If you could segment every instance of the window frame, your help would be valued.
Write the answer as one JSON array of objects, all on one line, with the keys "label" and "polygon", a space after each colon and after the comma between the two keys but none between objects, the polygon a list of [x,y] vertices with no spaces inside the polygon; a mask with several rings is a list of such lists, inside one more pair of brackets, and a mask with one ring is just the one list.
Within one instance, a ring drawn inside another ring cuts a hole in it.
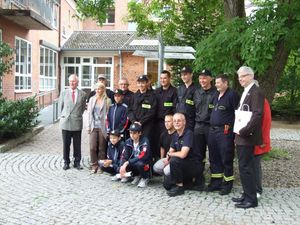
[{"label": "window frame", "polygon": [[[40,45],[40,63],[39,82],[39,90],[42,91],[46,91],[55,90],[57,86],[57,75],[58,56],[58,52],[52,49],[42,45]],[[46,57],[46,51],[48,54],[48,62],[45,61]],[[41,52],[43,52],[43,62],[41,62]],[[43,71],[40,70],[42,69]],[[47,70],[47,75],[46,73]]]},{"label": "window frame", "polygon": [[[16,93],[31,92],[32,92],[32,42],[31,42],[27,40],[16,36],[15,39],[15,46],[16,54],[15,65],[15,73],[14,90]],[[20,61],[22,60],[22,41],[26,46],[26,55],[24,56],[24,62]],[[22,66],[26,66],[26,73],[19,72],[22,70]],[[23,80],[23,84],[22,85],[20,84],[21,80]],[[17,79],[19,80],[19,84],[17,86]],[[28,88],[20,88],[24,86]],[[19,42],[18,46],[17,42]],[[19,46],[19,48],[16,47]],[[19,88],[16,87],[19,86]],[[27,83],[26,85],[24,84]]]}]

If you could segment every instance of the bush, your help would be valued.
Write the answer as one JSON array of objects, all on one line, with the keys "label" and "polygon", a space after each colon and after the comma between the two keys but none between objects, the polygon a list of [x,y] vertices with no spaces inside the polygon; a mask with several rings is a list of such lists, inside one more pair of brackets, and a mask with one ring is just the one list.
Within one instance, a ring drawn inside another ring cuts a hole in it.
[{"label": "bush", "polygon": [[272,105],[272,112],[273,116],[279,116],[290,121],[294,121],[300,118],[300,96],[297,96],[295,97],[291,100],[290,94],[288,92],[287,94],[277,97],[273,100]]},{"label": "bush", "polygon": [[5,99],[0,99],[0,138],[13,138],[18,137],[27,132],[31,130],[38,125],[38,121],[36,119],[39,113],[34,97],[33,97],[22,100],[18,100],[14,101]]}]

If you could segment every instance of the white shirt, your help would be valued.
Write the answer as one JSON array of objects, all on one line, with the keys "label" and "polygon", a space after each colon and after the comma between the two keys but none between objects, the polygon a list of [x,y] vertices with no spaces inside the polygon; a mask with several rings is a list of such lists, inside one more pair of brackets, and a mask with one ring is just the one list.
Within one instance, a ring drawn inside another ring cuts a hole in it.
[{"label": "white shirt", "polygon": [[243,110],[243,103],[249,91],[254,84],[255,84],[254,81],[253,82],[248,85],[248,86],[244,88],[244,91],[241,97],[240,102],[240,110]]}]

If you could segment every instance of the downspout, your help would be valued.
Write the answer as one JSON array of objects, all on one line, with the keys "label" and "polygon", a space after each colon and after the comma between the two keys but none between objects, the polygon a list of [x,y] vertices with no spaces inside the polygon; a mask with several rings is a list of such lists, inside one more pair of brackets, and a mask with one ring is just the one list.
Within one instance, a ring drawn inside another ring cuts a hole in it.
[{"label": "downspout", "polygon": [[120,49],[119,51],[119,79],[123,78],[122,77],[122,53]]}]

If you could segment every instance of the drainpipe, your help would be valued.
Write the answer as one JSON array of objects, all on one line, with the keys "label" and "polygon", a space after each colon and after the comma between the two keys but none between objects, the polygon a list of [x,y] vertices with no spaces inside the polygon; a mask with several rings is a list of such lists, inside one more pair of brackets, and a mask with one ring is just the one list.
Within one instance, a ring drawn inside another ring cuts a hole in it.
[{"label": "drainpipe", "polygon": [[123,78],[122,77],[122,57],[121,50],[119,50],[119,79]]}]

